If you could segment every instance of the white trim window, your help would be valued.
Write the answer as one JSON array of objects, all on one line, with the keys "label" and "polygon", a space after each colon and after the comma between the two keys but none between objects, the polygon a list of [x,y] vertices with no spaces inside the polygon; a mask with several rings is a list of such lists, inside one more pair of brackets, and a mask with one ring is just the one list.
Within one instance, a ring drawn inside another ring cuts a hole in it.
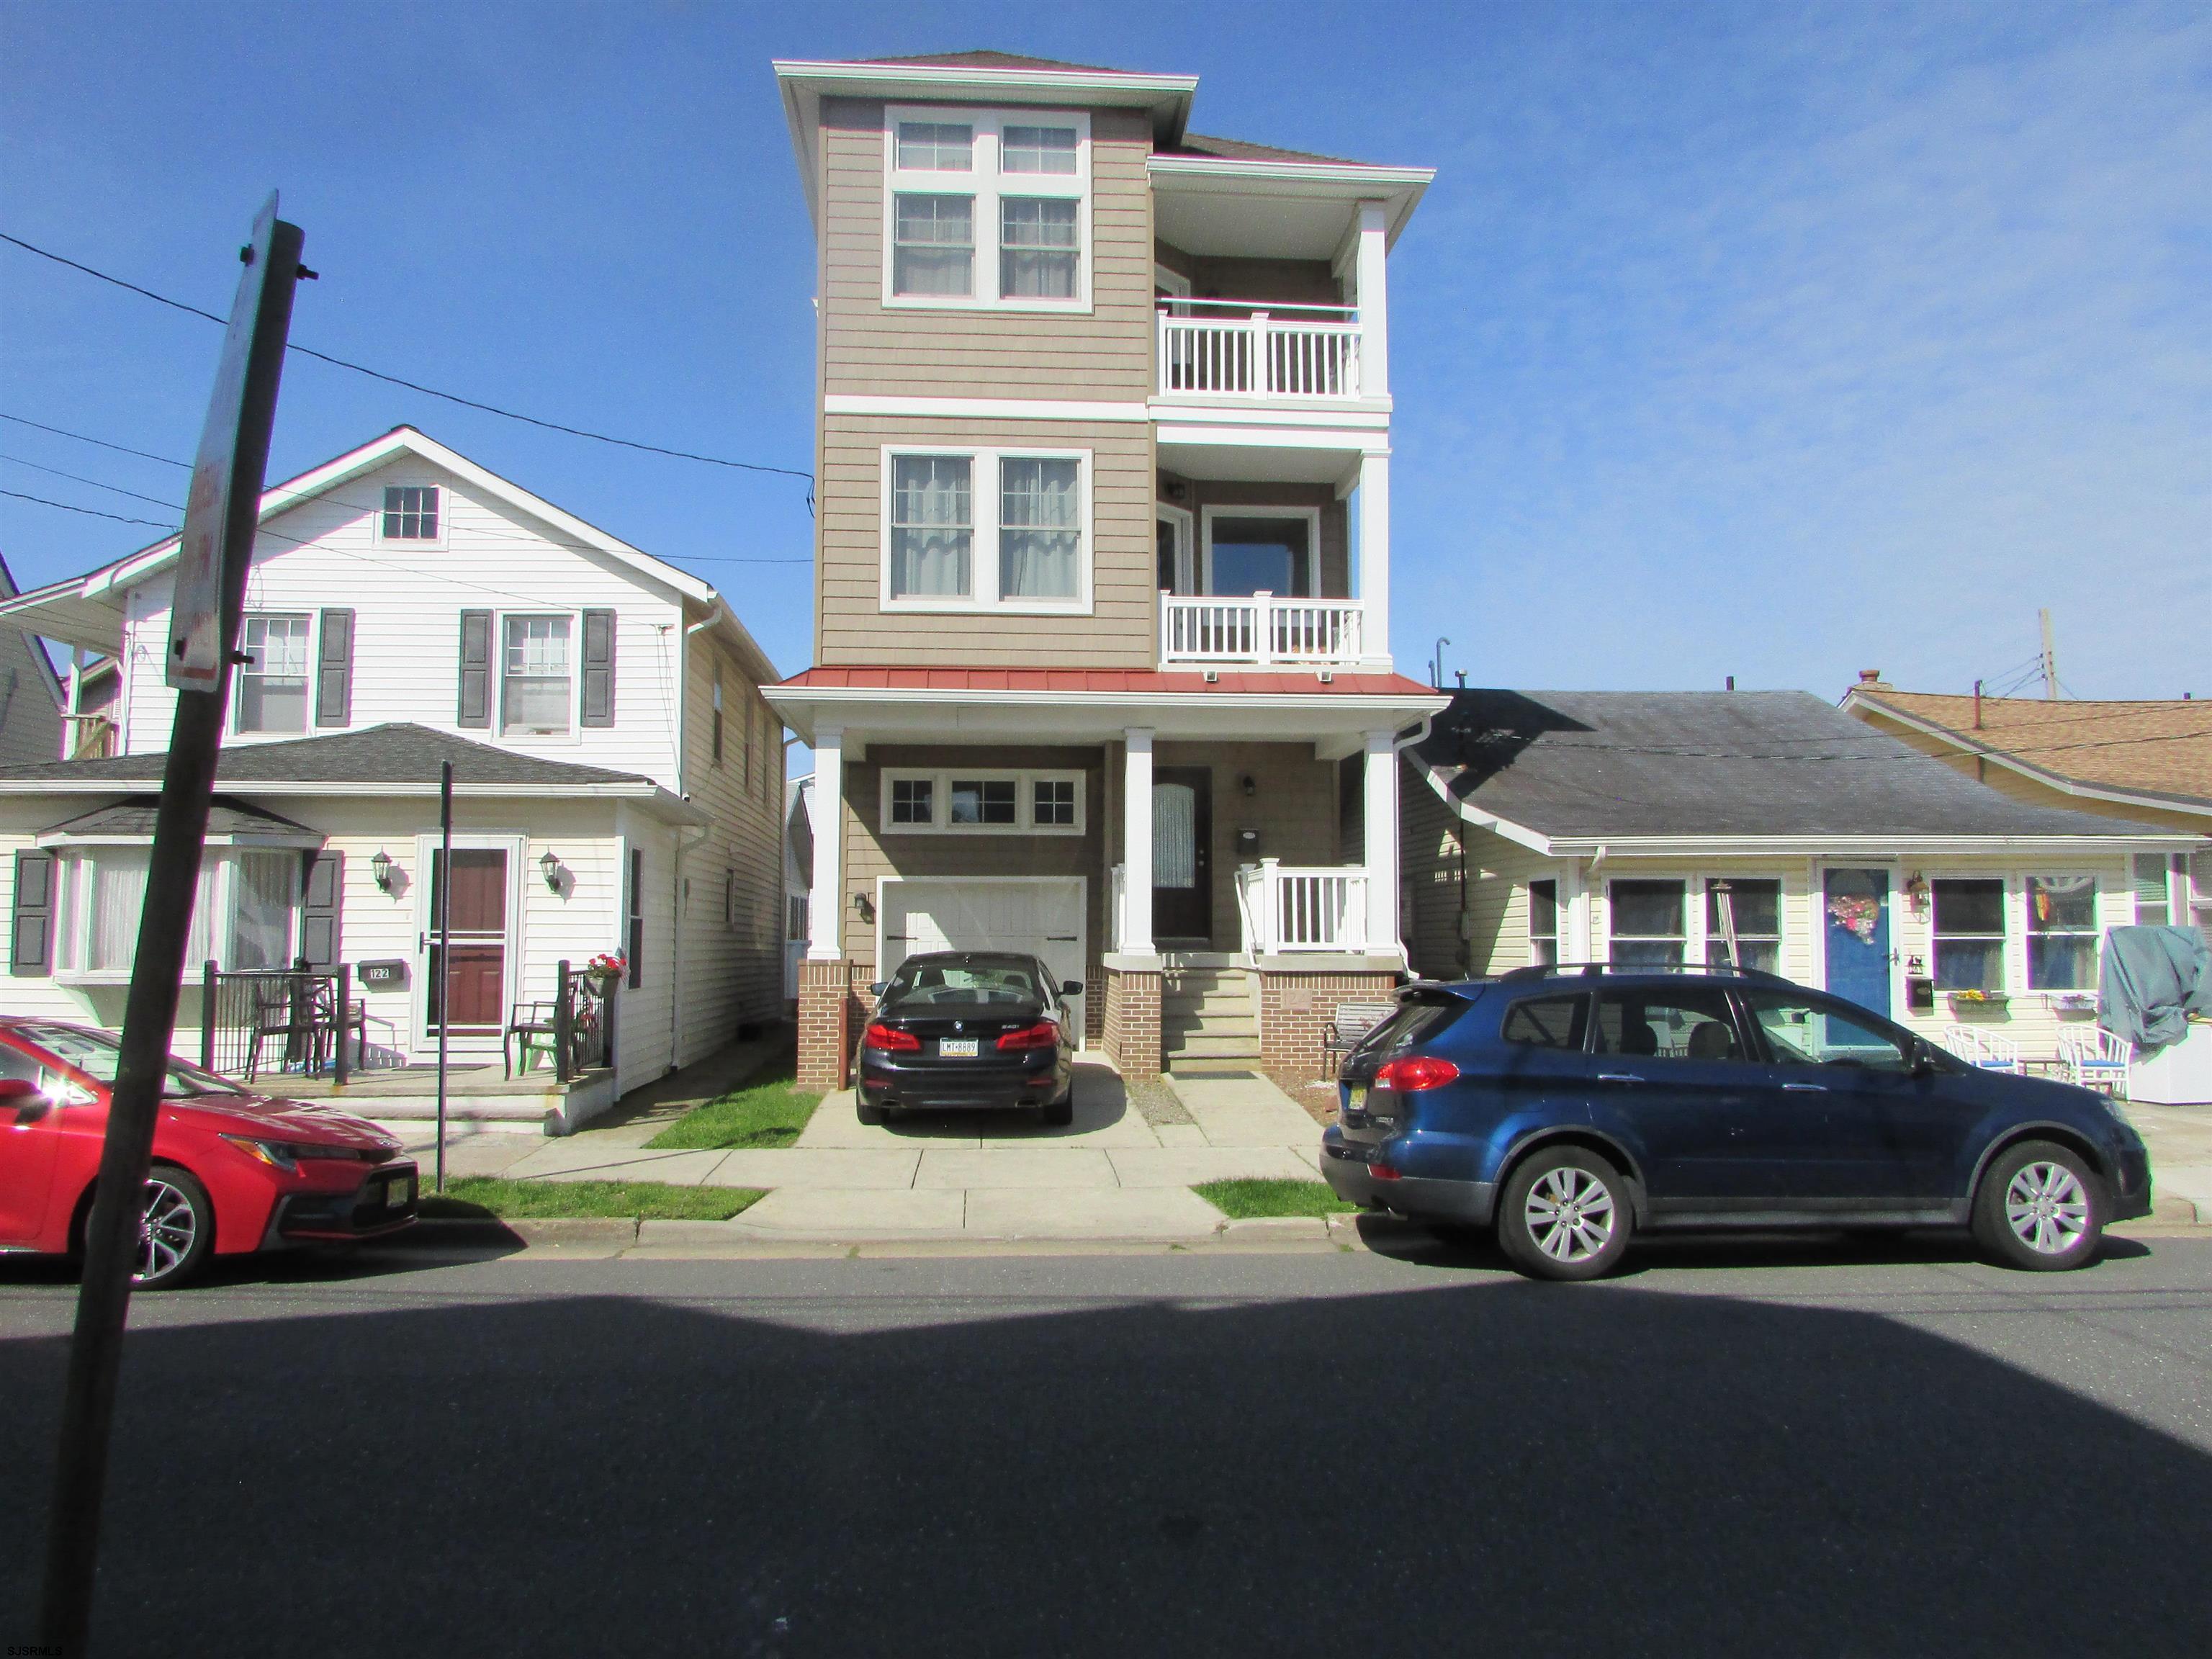
[{"label": "white trim window", "polygon": [[[1322,510],[1318,507],[1207,504],[1201,513],[1201,594],[1242,597],[1265,591],[1277,597],[1319,597]],[[1297,528],[1267,529],[1277,524]]]},{"label": "white trim window", "polygon": [[2185,865],[2176,878],[2182,885],[2183,895],[2190,898],[2191,921],[2208,944],[2212,944],[2212,851],[2188,854]]},{"label": "white trim window", "polygon": [[1686,959],[1686,939],[1685,927],[1686,883],[1681,878],[1615,879],[1607,884],[1608,957],[1613,966],[1628,969],[1682,964]]},{"label": "white trim window", "polygon": [[244,660],[238,665],[232,715],[232,732],[241,734],[300,734],[307,731],[309,703],[312,618],[307,615],[246,615],[241,622],[240,650]]},{"label": "white trim window", "polygon": [[1930,881],[1931,930],[1936,987],[1939,991],[2003,991],[2006,988],[2006,882],[2000,877],[1938,877]]},{"label": "white trim window", "polygon": [[574,618],[567,614],[501,615],[500,724],[501,735],[568,735],[574,728],[576,686],[572,645],[574,631]]},{"label": "white trim window", "polygon": [[1155,585],[1159,590],[1178,595],[1189,595],[1195,592],[1195,568],[1194,542],[1194,517],[1188,510],[1164,502],[1156,503],[1156,551]]},{"label": "white trim window", "polygon": [[918,769],[885,768],[881,775],[879,823],[884,834],[1081,836],[1086,828],[1085,775],[1082,771],[969,768]]},{"label": "white trim window", "polygon": [[[1706,919],[1705,961],[1713,966],[1732,965],[1773,974],[1781,973],[1783,930],[1781,884],[1778,878],[1710,878],[1704,882]],[[1733,957],[1729,945],[1731,922],[1738,952]]]},{"label": "white trim window", "polygon": [[952,453],[914,453],[886,446],[883,451],[881,601],[885,609],[945,610],[997,609],[1013,612],[1089,612],[1091,586],[1090,452],[978,450]]},{"label": "white trim window", "polygon": [[[186,974],[190,978],[212,957],[223,969],[277,968],[291,963],[297,936],[303,860],[300,850],[210,848],[202,858],[186,942]],[[149,877],[151,847],[143,844],[106,844],[61,850],[61,884],[55,966],[58,978],[82,982],[124,983],[131,976]]]},{"label": "white trim window", "polygon": [[927,106],[890,106],[885,115],[883,301],[887,307],[1080,311],[1091,308],[1091,130],[1088,114],[1070,111],[955,111]]},{"label": "white trim window", "polygon": [[396,484],[385,486],[382,494],[383,507],[379,515],[378,541],[388,544],[438,544],[442,541],[443,505],[441,487],[434,485]]},{"label": "white trim window", "polygon": [[1532,879],[1528,889],[1528,934],[1530,964],[1534,965],[1554,965],[1559,962],[1560,930],[1559,882],[1555,878]]},{"label": "white trim window", "polygon": [[2023,880],[2027,946],[2027,985],[2035,991],[2079,991],[2096,988],[2100,939],[2097,878],[2093,874],[2029,874]]}]

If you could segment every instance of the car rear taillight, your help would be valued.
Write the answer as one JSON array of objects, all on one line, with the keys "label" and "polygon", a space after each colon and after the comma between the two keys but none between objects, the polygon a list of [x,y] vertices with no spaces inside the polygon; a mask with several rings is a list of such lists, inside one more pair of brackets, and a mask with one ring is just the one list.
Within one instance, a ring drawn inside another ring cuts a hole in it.
[{"label": "car rear taillight", "polygon": [[889,1052],[919,1052],[922,1046],[921,1039],[912,1033],[891,1028],[878,1023],[872,1023],[865,1030],[862,1041],[865,1047]]},{"label": "car rear taillight", "polygon": [[996,1048],[1009,1051],[1056,1048],[1060,1039],[1060,1027],[1049,1022],[1040,1023],[1006,1032],[997,1039]]},{"label": "car rear taillight", "polygon": [[1390,1060],[1377,1071],[1371,1085],[1374,1089],[1403,1092],[1413,1092],[1436,1088],[1454,1081],[1460,1076],[1458,1068],[1451,1060],[1434,1056],[1418,1056]]},{"label": "car rear taillight", "polygon": [[1403,1178],[1402,1173],[1386,1164],[1371,1163],[1365,1167],[1370,1178],[1379,1181],[1396,1181]]}]

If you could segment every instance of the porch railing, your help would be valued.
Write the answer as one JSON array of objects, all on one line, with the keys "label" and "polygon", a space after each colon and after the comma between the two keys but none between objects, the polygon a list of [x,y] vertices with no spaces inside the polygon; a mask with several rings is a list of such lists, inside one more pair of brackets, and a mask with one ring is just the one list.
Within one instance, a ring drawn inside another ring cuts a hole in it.
[{"label": "porch railing", "polygon": [[1358,867],[1290,867],[1269,858],[1237,872],[1236,887],[1244,951],[1255,954],[1310,951],[1364,952],[1368,944],[1367,875]]},{"label": "porch railing", "polygon": [[1273,305],[1259,309],[1251,302],[1175,299],[1159,302],[1157,319],[1158,385],[1161,394],[1204,394],[1297,399],[1360,397],[1362,325],[1353,307],[1311,305]]},{"label": "porch railing", "polygon": [[610,1064],[609,1000],[605,976],[574,969],[568,960],[557,963],[555,1022],[556,1081],[571,1082],[582,1072]]},{"label": "porch railing", "polygon": [[[315,1074],[329,1069],[334,1081],[342,1085],[360,1062],[366,1036],[363,1006],[351,997],[351,967],[223,970],[212,960],[203,964],[200,1064],[206,1070],[252,1080],[263,1070]],[[356,1051],[349,1063],[349,1041]]]},{"label": "porch railing", "polygon": [[1160,597],[1162,664],[1234,663],[1349,665],[1363,655],[1364,607],[1360,600],[1276,597],[1265,592],[1248,597],[1178,596],[1164,591]]}]

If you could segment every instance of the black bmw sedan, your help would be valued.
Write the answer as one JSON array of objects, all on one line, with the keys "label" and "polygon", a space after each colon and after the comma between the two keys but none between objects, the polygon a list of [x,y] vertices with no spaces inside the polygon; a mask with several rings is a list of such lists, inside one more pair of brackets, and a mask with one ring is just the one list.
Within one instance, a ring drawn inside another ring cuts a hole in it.
[{"label": "black bmw sedan", "polygon": [[890,979],[871,987],[878,999],[861,1038],[857,1091],[857,1112],[863,1123],[883,1123],[894,1110],[981,1108],[1032,1109],[1044,1124],[1063,1126],[1073,1121],[1073,1058],[1080,1032],[1066,1001],[1084,988],[1074,981],[1055,985],[1046,965],[1028,954],[947,951],[910,955]]}]

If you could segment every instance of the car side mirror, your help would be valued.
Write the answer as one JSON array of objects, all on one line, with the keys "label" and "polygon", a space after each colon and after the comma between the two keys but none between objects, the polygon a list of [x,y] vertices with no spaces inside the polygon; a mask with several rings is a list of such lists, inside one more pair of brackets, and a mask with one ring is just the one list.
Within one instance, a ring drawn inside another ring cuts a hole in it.
[{"label": "car side mirror", "polygon": [[872,995],[880,996],[887,989],[888,981],[872,981],[868,988]]},{"label": "car side mirror", "polygon": [[1083,994],[1085,987],[1080,982],[1071,980],[1061,982],[1060,988],[1062,996],[1076,996]]}]

